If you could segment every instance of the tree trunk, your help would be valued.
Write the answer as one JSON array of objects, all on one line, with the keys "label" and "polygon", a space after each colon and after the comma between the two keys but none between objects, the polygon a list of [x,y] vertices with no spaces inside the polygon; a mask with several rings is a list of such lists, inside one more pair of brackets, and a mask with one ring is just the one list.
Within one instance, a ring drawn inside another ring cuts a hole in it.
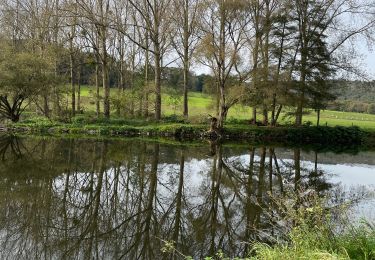
[{"label": "tree trunk", "polygon": [[[185,118],[188,118],[188,84],[189,72],[188,57],[185,56],[184,59],[184,71],[183,76],[184,80],[183,93],[183,114]],[[188,50],[185,49],[185,55],[188,55]]]},{"label": "tree trunk", "polygon": [[160,48],[159,43],[155,43],[155,96],[156,94],[155,103],[155,118],[158,122],[161,118],[161,65]]},{"label": "tree trunk", "polygon": [[272,126],[276,126],[277,122],[281,112],[283,106],[281,105],[279,105],[279,106],[272,122]]},{"label": "tree trunk", "polygon": [[301,17],[302,21],[300,22],[299,33],[301,49],[301,54],[300,79],[299,94],[297,102],[296,119],[295,123],[297,127],[302,125],[303,110],[305,95],[305,89],[307,69],[308,49],[308,39],[306,34],[308,29],[306,19],[307,21],[307,7],[305,4],[304,9],[306,9],[301,11],[302,13]]},{"label": "tree trunk", "polygon": [[[282,36],[280,44],[280,53],[278,59],[278,63],[276,77],[276,79],[275,86],[277,90],[279,86],[280,71],[281,71],[282,60],[284,47],[286,23],[286,20],[283,24]],[[282,105],[280,105],[276,113],[276,110],[277,94],[275,93],[273,94],[272,111],[272,120],[271,124],[272,126],[276,126],[276,124],[282,108]]]},{"label": "tree trunk", "polygon": [[219,59],[218,66],[219,70],[218,77],[220,101],[219,114],[218,122],[218,126],[220,130],[222,129],[227,115],[228,109],[226,102],[225,88],[226,66],[225,60],[226,54],[226,34],[225,25],[226,19],[225,6],[221,5],[220,8],[220,22],[219,55]]},{"label": "tree trunk", "polygon": [[141,105],[141,109],[145,110],[143,112],[145,118],[147,118],[149,115],[149,70],[149,66],[150,62],[149,55],[150,51],[149,50],[149,32],[150,31],[146,30],[145,41],[146,48],[145,53],[145,76],[144,80],[145,80],[144,86],[145,90],[140,96],[140,102],[142,103],[144,96],[144,105]]},{"label": "tree trunk", "polygon": [[268,125],[268,111],[266,105],[263,105],[263,125]]},{"label": "tree trunk", "polygon": [[82,72],[81,71],[82,67],[81,65],[81,61],[79,61],[78,70],[77,81],[78,85],[77,94],[77,107],[78,113],[81,113],[81,76]]},{"label": "tree trunk", "polygon": [[304,93],[300,93],[298,103],[297,102],[296,119],[295,124],[296,126],[300,126],[302,125],[303,109],[303,105]]},{"label": "tree trunk", "polygon": [[105,118],[109,119],[110,117],[110,90],[108,74],[108,62],[106,42],[106,29],[103,25],[102,27],[101,34],[102,55],[102,76],[104,95],[103,106],[104,114]]},{"label": "tree trunk", "polygon": [[255,106],[252,108],[252,120],[251,120],[253,124],[255,124],[256,126],[257,122],[257,110]]},{"label": "tree trunk", "polygon": [[320,118],[321,110],[319,109],[315,112],[317,112],[317,126],[321,125],[320,124]]},{"label": "tree trunk", "polygon": [[70,41],[70,75],[71,93],[71,109],[72,109],[71,113],[74,118],[76,110],[75,98],[76,90],[75,86],[74,73],[74,58],[73,47],[72,38]]},{"label": "tree trunk", "polygon": [[[261,35],[260,34],[259,30],[258,28],[256,34],[255,45],[253,55],[253,73],[252,86],[257,96],[258,82],[258,69],[259,49],[259,44]],[[252,112],[253,116],[252,121],[255,125],[257,122],[257,112],[256,107],[258,102],[256,96]],[[258,19],[256,21],[258,24]]]},{"label": "tree trunk", "polygon": [[99,117],[100,113],[100,90],[99,79],[100,75],[99,74],[99,58],[97,54],[96,56],[95,74],[96,93],[96,116]]},{"label": "tree trunk", "polygon": [[[269,78],[269,42],[271,26],[271,22],[270,20],[271,18],[270,1],[265,1],[266,7],[266,17],[265,15],[266,24],[264,29],[265,33],[265,37],[263,48],[263,68],[264,72],[263,76],[263,80],[267,87],[272,87],[268,84],[270,83]],[[263,125],[268,125],[269,121],[268,116],[268,105],[266,102],[268,99],[268,94],[264,89],[263,91]]]},{"label": "tree trunk", "polygon": [[223,128],[225,120],[226,120],[227,115],[228,111],[228,107],[226,105],[226,100],[224,87],[224,83],[222,83],[220,87],[220,102],[219,113],[218,124],[218,128],[221,130]]},{"label": "tree trunk", "polygon": [[184,15],[183,42],[184,49],[183,58],[184,71],[183,75],[184,79],[183,100],[183,114],[185,118],[188,118],[188,99],[189,69],[189,18],[188,14],[189,10],[189,1],[187,0],[185,2],[184,11]]},{"label": "tree trunk", "polygon": [[120,81],[119,90],[125,91],[125,87],[124,82],[125,84],[124,77],[124,52],[123,39],[119,34],[119,50],[120,68]]},{"label": "tree trunk", "polygon": [[109,88],[108,75],[108,67],[107,60],[105,59],[103,59],[102,66],[102,76],[104,95],[104,100],[103,104],[104,114],[105,118],[110,118],[110,103],[109,98],[110,92]]},{"label": "tree trunk", "polygon": [[43,96],[43,104],[44,114],[48,119],[50,115],[50,111],[48,101],[48,96],[49,95],[45,94]]}]

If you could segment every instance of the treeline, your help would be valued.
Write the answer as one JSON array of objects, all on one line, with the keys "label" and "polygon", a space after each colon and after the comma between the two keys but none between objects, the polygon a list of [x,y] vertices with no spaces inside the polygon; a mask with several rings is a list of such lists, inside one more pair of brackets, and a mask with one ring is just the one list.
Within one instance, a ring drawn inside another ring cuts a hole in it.
[{"label": "treeline", "polygon": [[336,98],[334,101],[328,103],[327,108],[332,110],[348,112],[367,113],[371,114],[375,114],[375,81],[334,81],[333,92]]},{"label": "treeline", "polygon": [[362,113],[375,114],[375,104],[373,103],[368,103],[359,101],[351,100],[346,100],[342,101],[338,100],[328,104],[327,107],[328,109],[338,111],[349,112]]},{"label": "treeline", "polygon": [[[294,108],[295,124],[301,126],[304,108],[312,108],[318,111],[327,107],[328,102],[333,99],[331,80],[347,72],[352,73],[357,71],[350,63],[350,59],[355,57],[355,46],[346,43],[370,32],[375,22],[373,16],[374,4],[359,0],[324,0],[320,1],[296,0],[160,0],[156,1],[136,0],[3,0],[1,4],[1,30],[2,48],[0,56],[0,113],[2,117],[17,122],[25,108],[32,103],[47,117],[75,116],[81,105],[80,87],[83,82],[95,85],[95,104],[97,116],[103,115],[108,119],[114,107],[127,110],[129,116],[152,117],[159,121],[162,116],[162,93],[169,84],[179,85],[183,99],[182,114],[189,117],[188,92],[192,87],[201,88],[206,83],[217,98],[217,128],[223,127],[229,109],[239,102],[253,107],[252,122],[257,123],[257,114],[261,111],[263,124],[275,125],[284,107]],[[196,65],[208,68],[213,76],[193,82],[191,68]],[[112,86],[124,91],[114,98],[110,96]],[[104,91],[101,97],[100,87]]]}]

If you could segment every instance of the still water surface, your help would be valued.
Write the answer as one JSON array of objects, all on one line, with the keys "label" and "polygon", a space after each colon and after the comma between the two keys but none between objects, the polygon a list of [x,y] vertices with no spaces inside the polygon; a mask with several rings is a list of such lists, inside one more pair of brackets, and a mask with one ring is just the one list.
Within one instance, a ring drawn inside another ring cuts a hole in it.
[{"label": "still water surface", "polygon": [[291,191],[302,195],[308,192],[329,196],[331,203],[341,203],[345,201],[356,201],[351,213],[356,218],[375,219],[375,201],[373,195],[375,188],[375,151],[314,152],[298,148],[242,145],[215,145],[207,143],[191,145],[173,145],[137,140],[98,140],[39,138],[24,138],[1,136],[0,141],[0,259],[172,259],[176,257],[162,253],[163,241],[175,241],[176,248],[184,254],[200,259],[221,249],[229,256],[244,256],[249,249],[249,242],[258,241],[268,242],[277,237],[280,229],[273,218],[278,212],[274,209],[273,198],[286,198]]}]

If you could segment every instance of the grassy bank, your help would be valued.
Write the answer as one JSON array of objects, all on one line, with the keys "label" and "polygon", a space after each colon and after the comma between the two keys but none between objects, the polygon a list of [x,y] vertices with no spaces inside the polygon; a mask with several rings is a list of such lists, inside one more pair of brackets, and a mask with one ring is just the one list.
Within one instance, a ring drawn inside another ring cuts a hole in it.
[{"label": "grassy bank", "polygon": [[279,243],[273,246],[258,243],[253,247],[253,252],[256,256],[249,259],[265,259],[269,260],[288,259],[314,259],[318,260],[325,259],[357,259],[370,260],[375,259],[375,227],[368,223],[363,223],[356,226],[347,226],[346,230],[339,234],[334,234],[326,226],[314,227],[296,227],[288,234],[290,238],[290,242],[286,244]]},{"label": "grassy bank", "polygon": [[[209,138],[206,134],[208,127],[208,115],[215,115],[215,100],[209,95],[193,92],[189,94],[189,120],[185,120],[180,113],[182,103],[171,104],[169,94],[163,94],[163,121],[158,123],[148,119],[137,119],[129,115],[124,115],[112,108],[111,120],[97,119],[95,114],[94,89],[89,86],[82,86],[81,91],[81,107],[83,113],[71,119],[66,119],[67,123],[47,119],[35,114],[36,109],[31,107],[23,114],[20,122],[16,124],[8,124],[3,126],[1,130],[25,133],[58,135],[62,134],[100,136],[159,137],[169,137],[183,139],[200,139]],[[251,126],[248,122],[251,116],[251,108],[247,106],[237,105],[230,109],[225,127],[222,133],[222,139],[237,140],[246,140],[250,142],[272,142],[292,144],[351,145],[365,144],[369,146],[375,146],[375,115],[329,111],[323,111],[321,115],[321,127],[313,127],[316,117],[314,111],[304,116],[304,127],[295,128],[292,124],[291,119],[286,116],[288,112],[287,108],[281,116],[280,125],[276,128]],[[111,96],[120,95],[117,89],[112,89]],[[150,102],[150,112],[153,106]],[[70,102],[63,102],[68,106]]]},{"label": "grassy bank", "polygon": [[[132,120],[107,120],[103,119],[91,121],[88,121],[83,118],[79,120],[74,120],[70,123],[64,123],[51,121],[41,118],[34,118],[14,124],[9,124],[3,127],[1,131],[29,134],[50,134],[55,135],[68,134],[98,136],[151,137],[163,137],[192,140],[197,139],[209,139],[213,137],[207,134],[208,124],[195,124],[167,121],[157,123],[152,121]],[[221,134],[220,139],[237,141],[238,140],[252,142],[261,142],[291,144],[309,144],[332,145],[366,145],[371,146],[375,145],[375,132],[362,130],[357,127],[345,127],[339,126],[331,127],[327,126],[317,127],[312,126],[296,127],[289,126],[269,127],[262,127],[250,125],[243,122],[227,123]]]}]

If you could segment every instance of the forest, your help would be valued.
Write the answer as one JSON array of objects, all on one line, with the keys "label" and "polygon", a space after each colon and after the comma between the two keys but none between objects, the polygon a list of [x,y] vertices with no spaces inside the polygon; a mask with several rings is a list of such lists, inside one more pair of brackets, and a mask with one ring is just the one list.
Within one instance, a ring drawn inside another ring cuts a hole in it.
[{"label": "forest", "polygon": [[[0,114],[2,119],[9,122],[19,122],[27,113],[41,115],[50,120],[69,122],[79,114],[91,114],[98,118],[116,117],[146,119],[158,122],[165,116],[163,103],[175,101],[175,107],[187,121],[193,104],[189,101],[189,92],[206,92],[214,101],[214,113],[208,115],[217,120],[215,128],[219,129],[223,127],[230,109],[238,105],[249,107],[248,121],[254,124],[276,126],[283,114],[288,113],[296,126],[302,125],[307,110],[315,111],[319,118],[320,111],[329,108],[337,110],[374,113],[373,103],[361,108],[334,101],[345,87],[337,83],[355,78],[367,81],[368,77],[356,64],[358,57],[358,42],[371,42],[374,25],[374,5],[373,1],[331,0],[312,1],[288,0],[161,0],[157,1],[137,0],[5,0],[1,2],[0,24],[1,45],[0,56]],[[82,87],[88,85],[90,97],[87,105],[82,95]]]}]

